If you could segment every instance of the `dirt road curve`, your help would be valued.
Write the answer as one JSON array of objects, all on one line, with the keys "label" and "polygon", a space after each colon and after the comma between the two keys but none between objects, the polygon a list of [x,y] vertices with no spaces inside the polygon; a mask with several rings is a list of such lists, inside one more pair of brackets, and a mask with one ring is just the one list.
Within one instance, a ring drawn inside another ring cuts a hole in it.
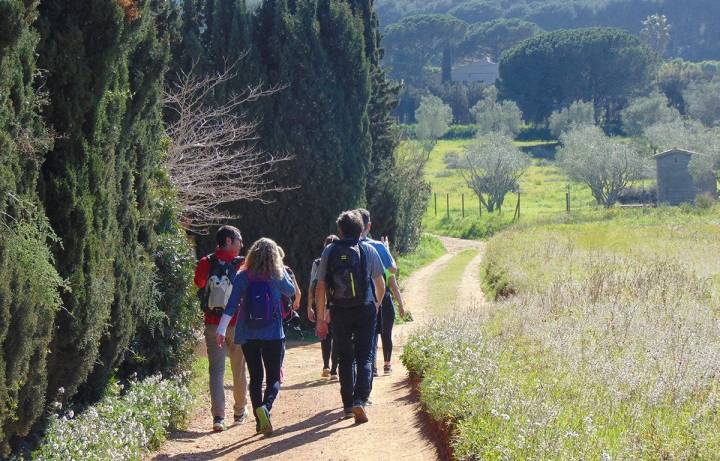
[{"label": "dirt road curve", "polygon": [[[394,373],[376,378],[371,398],[373,405],[368,408],[369,423],[356,426],[352,420],[340,420],[341,407],[338,383],[320,378],[322,363],[319,344],[289,343],[285,361],[285,382],[273,409],[274,434],[269,437],[255,435],[253,420],[218,434],[210,432],[209,402],[201,405],[186,431],[175,434],[163,447],[162,451],[151,456],[152,460],[200,460],[221,459],[234,460],[291,459],[295,461],[340,460],[439,460],[439,453],[426,429],[417,401],[412,397],[405,369],[399,361],[399,355],[409,332],[428,318],[425,302],[432,278],[457,253],[468,248],[482,248],[480,242],[443,238],[449,253],[411,276],[404,288],[405,301],[415,318],[416,322],[394,327],[395,343],[393,361]],[[479,256],[470,263],[460,287],[477,284]],[[227,391],[227,415],[232,415],[232,397],[228,386]]]}]

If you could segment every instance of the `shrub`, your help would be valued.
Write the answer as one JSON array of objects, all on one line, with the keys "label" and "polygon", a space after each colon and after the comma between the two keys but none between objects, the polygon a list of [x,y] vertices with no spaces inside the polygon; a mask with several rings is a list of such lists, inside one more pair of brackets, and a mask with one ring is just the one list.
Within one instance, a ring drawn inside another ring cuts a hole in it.
[{"label": "shrub", "polygon": [[471,139],[475,137],[477,133],[478,129],[476,125],[452,125],[444,135],[440,139],[444,140],[465,139]]},{"label": "shrub", "polygon": [[443,158],[443,162],[447,169],[457,169],[461,167],[460,156],[458,152],[452,151],[445,154]]},{"label": "shrub", "polygon": [[717,202],[715,198],[708,194],[699,194],[696,198],[695,203],[696,207],[703,210],[708,210],[712,209]]},{"label": "shrub", "polygon": [[139,382],[134,382],[128,392],[121,396],[122,385],[116,384],[109,387],[107,396],[97,404],[90,407],[77,416],[71,410],[59,415],[52,416],[42,446],[33,453],[33,457],[39,460],[91,459],[96,460],[141,460],[148,449],[157,449],[164,440],[168,431],[181,427],[186,423],[192,397],[185,385],[177,380],[163,380],[159,374]]},{"label": "shrub", "polygon": [[555,111],[550,115],[548,123],[551,132],[557,139],[566,132],[578,126],[585,125],[595,125],[595,111],[593,102],[575,101],[568,107],[559,111]]}]

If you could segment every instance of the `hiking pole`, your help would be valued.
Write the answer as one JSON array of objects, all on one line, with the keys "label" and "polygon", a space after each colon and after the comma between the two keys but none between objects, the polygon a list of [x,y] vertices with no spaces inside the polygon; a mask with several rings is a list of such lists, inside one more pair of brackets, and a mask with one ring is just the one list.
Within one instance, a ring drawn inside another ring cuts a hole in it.
[{"label": "hiking pole", "polygon": [[465,217],[464,202],[464,193],[462,193],[461,196],[461,211],[463,219]]},{"label": "hiking pole", "polygon": [[446,210],[448,220],[450,218],[449,199],[449,193],[447,193],[446,196]]}]

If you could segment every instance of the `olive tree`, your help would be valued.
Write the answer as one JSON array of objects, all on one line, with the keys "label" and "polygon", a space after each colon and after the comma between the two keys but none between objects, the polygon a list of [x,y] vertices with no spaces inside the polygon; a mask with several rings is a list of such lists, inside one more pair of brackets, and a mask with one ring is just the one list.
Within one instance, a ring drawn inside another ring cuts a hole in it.
[{"label": "olive tree", "polygon": [[507,193],[518,189],[518,181],[531,162],[513,143],[511,138],[506,134],[496,132],[477,138],[473,144],[467,148],[461,166],[461,172],[469,188],[471,188],[479,198],[482,205],[491,213],[496,209],[501,210],[505,197]]},{"label": "olive tree", "polygon": [[720,125],[720,78],[716,76],[713,80],[705,82],[699,82],[691,83],[683,93],[683,97],[686,103],[688,114],[693,118],[697,119],[707,126],[716,126]]},{"label": "olive tree", "polygon": [[660,93],[654,93],[648,96],[636,98],[632,100],[628,107],[621,112],[621,116],[624,130],[628,135],[635,136],[639,136],[643,133],[644,129],[656,124],[661,123],[671,122],[680,118],[680,113],[674,108],[670,106],[667,97]]},{"label": "olive tree", "polygon": [[453,118],[451,106],[443,103],[440,98],[431,95],[422,97],[421,102],[415,113],[415,117],[417,121],[416,135],[418,139],[427,140],[436,140],[446,133]]},{"label": "olive tree", "polygon": [[564,133],[577,126],[584,125],[593,125],[595,122],[595,114],[593,102],[575,101],[568,107],[552,113],[549,118],[549,128],[551,132],[555,137],[559,137]]},{"label": "olive tree", "polygon": [[486,134],[495,132],[504,133],[513,136],[519,133],[522,123],[522,113],[515,102],[509,101],[498,102],[497,98],[498,92],[495,86],[490,86],[483,91],[484,99],[480,100],[471,110],[477,122],[479,134]]},{"label": "olive tree", "polygon": [[627,188],[631,182],[641,178],[645,172],[648,162],[633,146],[605,135],[601,129],[595,126],[586,125],[577,127],[561,136],[562,147],[559,152],[558,158],[560,166],[572,180],[584,183],[589,187],[597,203],[609,208],[615,204],[621,192]]}]

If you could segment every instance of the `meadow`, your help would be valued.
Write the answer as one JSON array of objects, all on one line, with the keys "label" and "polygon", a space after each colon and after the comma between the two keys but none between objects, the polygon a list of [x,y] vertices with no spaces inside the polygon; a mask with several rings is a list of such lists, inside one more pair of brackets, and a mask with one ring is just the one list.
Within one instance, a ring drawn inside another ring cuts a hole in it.
[{"label": "meadow", "polygon": [[482,267],[487,294],[498,301],[485,306],[458,306],[454,316],[427,326],[412,337],[402,354],[405,365],[423,377],[420,388],[422,403],[433,418],[451,425],[455,458],[464,459],[716,459],[720,444],[720,385],[720,207],[703,211],[690,207],[604,211],[572,222],[517,226],[489,240]]},{"label": "meadow", "polygon": [[[445,157],[454,154],[460,157],[472,140],[451,140],[438,142],[432,151],[425,170],[425,176],[432,186],[432,194],[422,223],[426,231],[450,236],[473,239],[490,237],[498,231],[512,224],[517,198],[514,193],[509,193],[506,197],[502,212],[489,213],[484,209],[480,215],[478,198],[467,185],[459,169],[447,168]],[[586,186],[570,181],[552,160],[534,158],[531,165],[520,180],[521,206],[521,222],[534,222],[566,219],[566,192],[569,186],[571,202],[571,215],[577,215],[596,209],[595,201]],[[515,142],[518,148],[531,148],[551,143],[541,141]],[[465,201],[465,217],[462,216],[462,193]],[[450,195],[450,207],[447,206],[447,194]]]}]

